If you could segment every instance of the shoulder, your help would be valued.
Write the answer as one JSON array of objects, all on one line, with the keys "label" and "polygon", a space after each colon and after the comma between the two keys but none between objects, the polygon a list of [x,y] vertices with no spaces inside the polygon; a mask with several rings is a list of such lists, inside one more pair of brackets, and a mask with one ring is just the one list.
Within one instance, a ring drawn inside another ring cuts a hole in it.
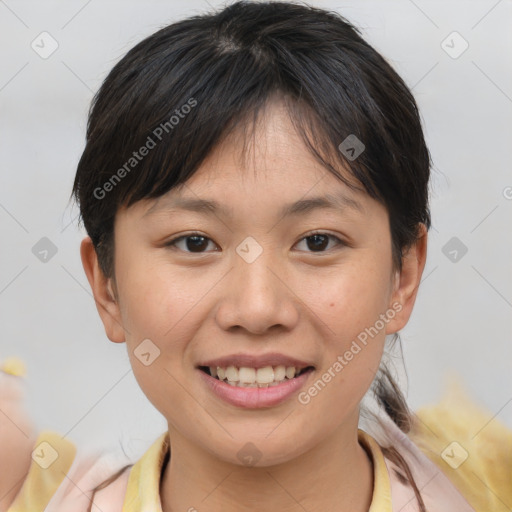
[{"label": "shoulder", "polygon": [[126,461],[112,452],[100,453],[89,450],[78,450],[73,442],[56,432],[48,430],[38,432],[25,406],[26,383],[23,378],[24,370],[20,362],[12,358],[0,363],[0,512],[25,512],[35,510],[87,512],[91,507],[91,497],[103,504],[100,509],[104,512],[122,510],[123,487],[127,481],[128,469],[106,488],[94,493],[94,489],[120,470]]},{"label": "shoulder", "polygon": [[62,512],[72,510],[76,512],[88,512],[92,510],[102,510],[102,512],[121,512],[129,471],[125,471],[108,485],[95,492],[96,488],[110,479],[113,475],[117,474],[122,466],[118,457],[111,453],[79,452],[71,441],[64,439],[57,432],[45,431],[38,436],[32,455],[32,462],[21,489],[8,512],[25,512],[29,510],[46,510],[54,512]]},{"label": "shoulder", "polygon": [[21,486],[7,512],[16,512],[26,510],[37,510],[45,507],[61,484],[73,463],[76,453],[76,449],[73,443],[61,437],[58,433],[51,431],[42,431],[36,438],[33,444],[25,447],[29,452],[29,465],[22,478]]},{"label": "shoulder", "polygon": [[452,377],[448,383],[442,400],[433,405],[423,407],[416,411],[414,425],[409,437],[414,443],[449,479],[476,511],[508,512],[512,499],[512,430],[505,425],[493,414],[470,398],[456,377]]},{"label": "shoulder", "polygon": [[22,377],[13,373],[8,373],[3,365],[0,369],[0,476],[0,512],[7,510],[21,487],[31,464],[31,454],[36,437],[35,427],[24,405],[25,386]]},{"label": "shoulder", "polygon": [[120,512],[125,499],[127,490],[130,473],[130,468],[125,468],[118,476],[115,472],[112,476],[116,477],[103,488],[97,491],[94,496],[92,502],[97,508],[103,512]]}]

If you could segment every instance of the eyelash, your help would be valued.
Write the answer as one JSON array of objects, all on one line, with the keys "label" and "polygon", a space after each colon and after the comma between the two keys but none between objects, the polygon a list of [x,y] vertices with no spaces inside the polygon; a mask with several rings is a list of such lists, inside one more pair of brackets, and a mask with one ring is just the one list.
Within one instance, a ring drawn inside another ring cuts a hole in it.
[{"label": "eyelash", "polygon": [[[211,239],[198,232],[192,232],[185,235],[180,235],[180,236],[170,240],[164,244],[165,247],[169,247],[172,249],[177,249],[176,244],[181,240],[191,237],[197,236],[213,242]],[[330,239],[334,239],[337,243],[336,245],[339,249],[340,247],[349,245],[343,241],[338,237],[328,232],[315,231],[311,233],[307,234],[297,242],[301,242],[316,235],[328,236]],[[306,251],[312,254],[320,254],[329,252],[329,250],[314,252],[316,251]],[[206,254],[208,251],[194,253],[190,251],[182,251],[189,254]]]}]

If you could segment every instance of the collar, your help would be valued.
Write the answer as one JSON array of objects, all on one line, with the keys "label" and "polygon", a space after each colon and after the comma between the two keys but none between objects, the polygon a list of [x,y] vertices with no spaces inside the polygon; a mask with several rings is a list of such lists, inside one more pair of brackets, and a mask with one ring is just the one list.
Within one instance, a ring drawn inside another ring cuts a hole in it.
[{"label": "collar", "polygon": [[[160,497],[160,483],[163,465],[169,455],[169,435],[166,431],[154,442],[142,457],[135,463],[130,472],[127,489],[123,506],[122,512],[162,512]],[[372,459],[374,471],[374,480],[373,495],[369,512],[392,512],[391,499],[391,489],[390,480],[384,457],[380,447],[375,439],[363,430],[358,429],[358,441]]]}]

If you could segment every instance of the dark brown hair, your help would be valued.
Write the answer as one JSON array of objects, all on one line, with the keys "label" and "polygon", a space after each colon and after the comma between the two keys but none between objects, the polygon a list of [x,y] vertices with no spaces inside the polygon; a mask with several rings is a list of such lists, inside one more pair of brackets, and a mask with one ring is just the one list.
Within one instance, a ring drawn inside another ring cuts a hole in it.
[{"label": "dark brown hair", "polygon": [[[225,136],[236,129],[244,130],[255,124],[259,114],[275,96],[284,100],[291,119],[312,154],[336,177],[350,187],[361,188],[387,208],[392,242],[394,269],[401,269],[403,252],[418,240],[420,223],[431,228],[428,191],[431,162],[424,138],[418,108],[410,90],[388,62],[362,38],[359,30],[338,13],[296,2],[279,1],[263,2],[238,1],[217,11],[184,19],[166,26],[137,44],[112,69],[94,98],[89,115],[85,148],[79,162],[72,193],[80,208],[80,218],[93,242],[103,273],[115,281],[113,229],[116,212],[142,199],[157,198],[188,180]],[[405,400],[390,374],[383,369],[376,378],[376,396],[383,409],[403,431],[407,433],[410,417]],[[356,159],[339,145],[354,135],[365,147]],[[423,501],[404,461],[391,447],[386,453],[403,467],[423,511]]]}]

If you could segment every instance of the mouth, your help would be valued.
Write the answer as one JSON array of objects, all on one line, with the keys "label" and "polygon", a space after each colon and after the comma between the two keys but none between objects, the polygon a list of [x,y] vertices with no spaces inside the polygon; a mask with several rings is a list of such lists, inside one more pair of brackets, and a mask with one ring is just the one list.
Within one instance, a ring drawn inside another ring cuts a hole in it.
[{"label": "mouth", "polygon": [[261,368],[240,367],[230,366],[226,367],[210,366],[199,366],[198,369],[215,379],[235,387],[256,388],[262,388],[278,386],[283,383],[297,378],[304,374],[314,370],[314,366],[297,367],[280,365],[274,366],[268,366]]},{"label": "mouth", "polygon": [[214,395],[233,406],[244,409],[255,409],[275,407],[288,401],[308,384],[315,370],[315,366],[290,366],[280,365],[276,366],[242,367],[231,366],[225,367],[200,365],[196,367],[201,381]]}]

